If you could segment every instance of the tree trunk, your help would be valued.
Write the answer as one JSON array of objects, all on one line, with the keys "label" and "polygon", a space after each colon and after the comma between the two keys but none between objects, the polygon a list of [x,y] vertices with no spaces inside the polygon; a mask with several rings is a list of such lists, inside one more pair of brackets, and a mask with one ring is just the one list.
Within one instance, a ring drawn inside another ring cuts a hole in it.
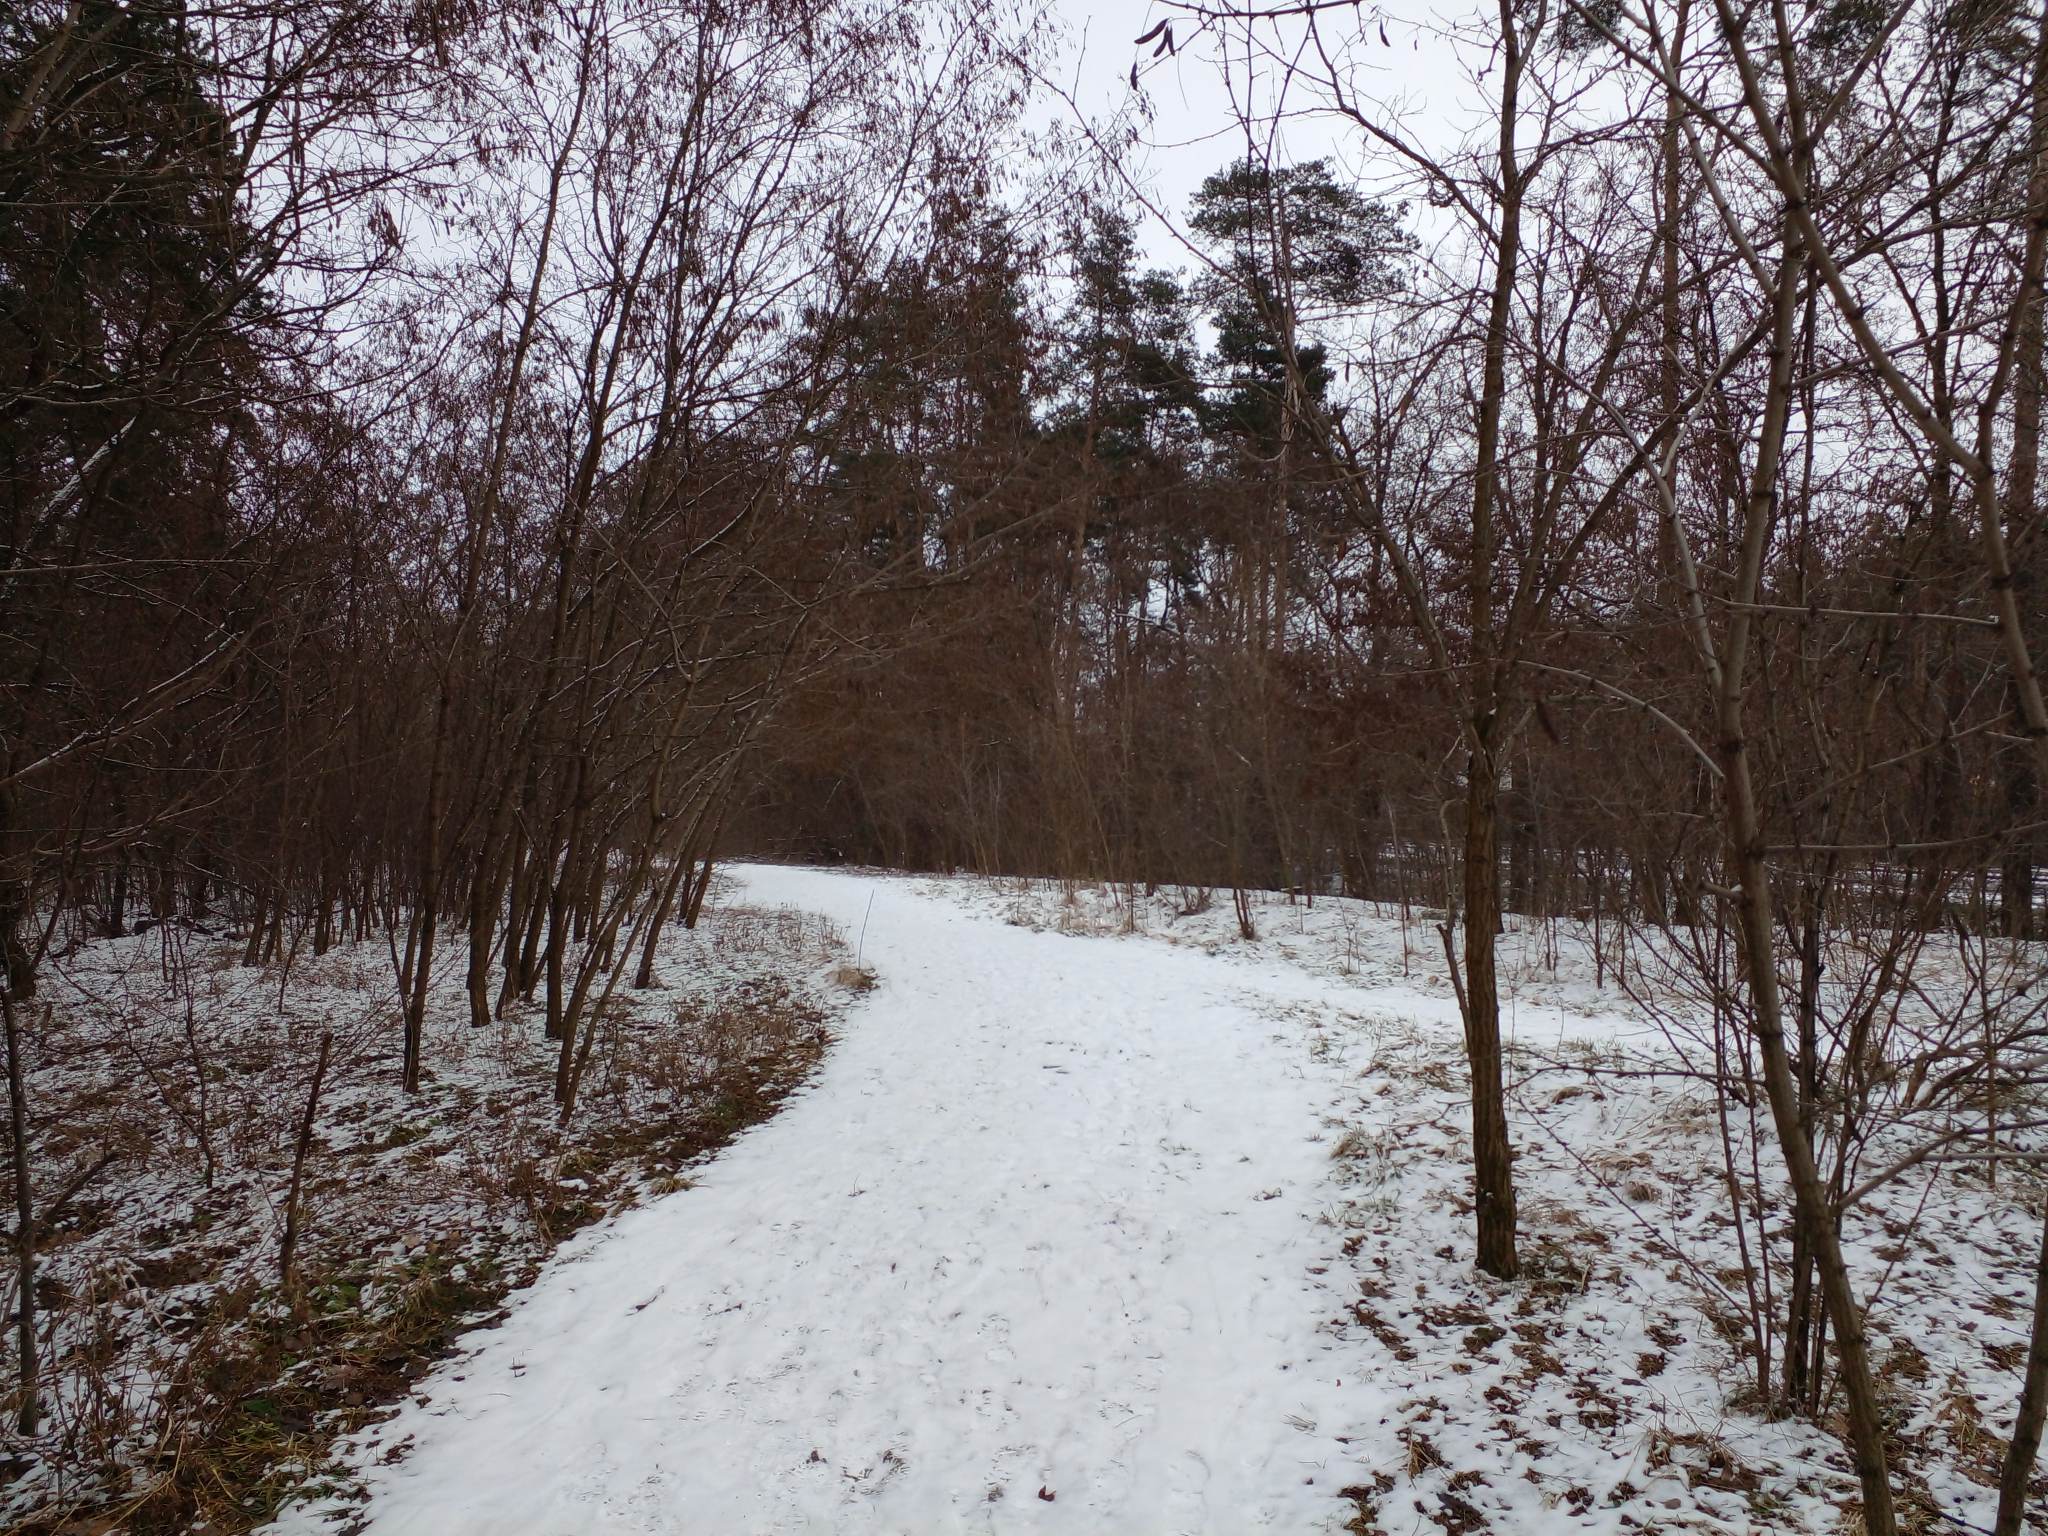
[{"label": "tree trunk", "polygon": [[2001,1472],[1999,1506],[1992,1536],[2021,1536],[2029,1484],[2043,1435],[2044,1418],[2048,1418],[2048,1216],[2044,1216],[2040,1249],[2037,1256],[2034,1305],[2028,1353],[2015,1418],[2015,1424]]},{"label": "tree trunk", "polygon": [[304,1175],[316,1122],[319,1102],[332,1048],[332,1035],[323,1033],[296,1141],[285,1211],[285,1224],[280,1247],[280,1288],[289,1298],[295,1290],[297,1248],[303,1225]]},{"label": "tree trunk", "polygon": [[104,929],[106,936],[118,938],[126,934],[126,918],[129,896],[129,862],[126,852],[117,854],[112,877],[107,916]]},{"label": "tree trunk", "polygon": [[1507,357],[1520,252],[1524,178],[1516,148],[1520,80],[1524,64],[1515,5],[1501,0],[1502,82],[1498,140],[1499,220],[1478,407],[1472,510],[1472,548],[1468,587],[1472,636],[1467,705],[1468,769],[1464,869],[1466,997],[1465,1028],[1473,1091],[1474,1173],[1479,1268],[1499,1278],[1513,1279],[1518,1272],[1512,1163],[1506,1123],[1496,967],[1501,898],[1498,852],[1500,723],[1505,679],[1496,626],[1496,512]]},{"label": "tree trunk", "polygon": [[[2037,514],[2044,387],[2048,387],[2048,358],[2044,358],[2044,337],[2048,337],[2048,315],[2044,315],[2039,252],[2033,252],[2024,277],[2014,356],[2012,449],[2005,498],[2007,520],[2018,535]],[[2005,935],[2022,941],[2034,938],[2035,830],[2013,833],[2019,842],[2008,850],[2001,866],[2000,905]],[[2037,43],[2029,132],[2031,170],[2029,200],[2035,220],[2048,218],[2048,42]],[[2011,826],[2029,828],[2038,817],[2041,786],[2040,758],[2048,755],[2037,741],[2035,750],[2007,754],[2005,795]],[[2020,636],[2030,654],[2040,637],[2039,538],[2013,540],[2010,577],[2015,613],[2034,622],[2035,632]],[[2024,723],[2028,714],[2023,686],[2016,677],[2010,686],[2012,712]],[[2048,40],[2048,19],[2039,24]]]},{"label": "tree trunk", "polygon": [[1473,1159],[1478,1268],[1498,1278],[1513,1279],[1517,1276],[1516,1211],[1511,1149],[1506,1119],[1497,973],[1497,934],[1500,912],[1497,770],[1490,757],[1474,753],[1469,762],[1463,868],[1465,1037],[1472,1084]]},{"label": "tree trunk", "polygon": [[[512,794],[509,782],[502,788],[483,847],[479,851],[470,897],[468,920],[469,955],[466,982],[471,1027],[482,1028],[492,1021],[493,1013],[490,980],[490,964],[497,924],[504,913],[506,891],[519,851],[510,827]],[[509,952],[515,933],[508,925],[506,945]]]},{"label": "tree trunk", "polygon": [[679,894],[689,877],[695,861],[693,852],[687,849],[678,854],[658,898],[653,922],[649,925],[633,984],[636,989],[646,990],[654,985],[654,964],[660,938]]}]

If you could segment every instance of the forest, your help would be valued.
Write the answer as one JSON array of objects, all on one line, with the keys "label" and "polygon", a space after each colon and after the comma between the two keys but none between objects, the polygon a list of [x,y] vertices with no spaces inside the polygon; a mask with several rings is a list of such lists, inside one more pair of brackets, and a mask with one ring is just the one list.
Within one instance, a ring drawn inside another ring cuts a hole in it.
[{"label": "forest", "polygon": [[[713,966],[828,965],[838,990],[756,976],[714,1007],[668,1000],[728,871],[766,862],[1043,884],[1198,917],[1243,947],[1334,903],[1387,915],[1455,994],[1463,1200],[1458,1261],[1496,1288],[1541,1280],[1518,1191],[1517,935],[1586,955],[1594,983],[1708,1041],[1681,1073],[1704,1086],[1740,1318],[1726,1347],[1757,1414],[1815,1425],[1847,1455],[1858,1531],[2025,1530],[2048,1517],[2035,1460],[2048,1414],[2048,701],[2048,542],[2040,473],[2048,366],[2048,13],[2007,0],[1484,0],[1471,10],[1313,0],[1166,0],[1093,14],[1117,89],[1076,97],[1071,15],[1014,0],[26,0],[0,15],[0,904],[11,1194],[0,1522],[40,1531],[251,1529],[287,1488],[218,1451],[259,1384],[311,1350],[301,1240],[336,1094],[374,1083],[393,1136],[425,1135],[473,1041],[517,1037],[535,1147],[629,1134],[666,1092],[622,1020],[643,993],[718,1036],[721,1068],[673,1067],[763,1115],[830,1047],[824,1012],[869,1005],[864,923],[757,914],[724,931]],[[1934,1179],[2023,1212],[2018,1335],[1976,1438],[1984,1492],[1967,1520],[1936,1507],[1874,1341],[1866,1214],[1895,1192],[1911,1218],[1950,1199]],[[150,1329],[64,1266],[162,1136],[186,1151],[198,1210],[239,1155],[263,1170],[262,1277],[182,1337],[275,1314],[238,1387],[197,1355],[117,1389],[79,1385]],[[88,1062],[87,976],[112,953],[149,982]],[[1202,139],[1159,149],[1154,105],[1198,87],[1215,107]],[[1405,70],[1455,79],[1454,110],[1401,111]],[[109,1131],[123,1096],[152,1102],[156,1130]],[[175,1422],[230,1470],[164,1451]],[[1167,152],[1193,195],[1170,199],[1147,166]],[[733,1045],[769,1007],[778,1045]]]}]

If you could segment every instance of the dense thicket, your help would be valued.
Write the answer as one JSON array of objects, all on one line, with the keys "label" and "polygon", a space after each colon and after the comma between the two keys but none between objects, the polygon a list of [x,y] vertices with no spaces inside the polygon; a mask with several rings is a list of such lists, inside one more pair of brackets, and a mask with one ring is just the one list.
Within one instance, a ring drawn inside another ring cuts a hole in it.
[{"label": "dense thicket", "polygon": [[519,16],[344,3],[297,7],[41,6],[9,18],[0,287],[6,498],[0,925],[17,998],[51,947],[146,916],[239,924],[251,964],[373,930],[393,933],[407,1080],[417,1075],[420,1012],[443,937],[464,937],[475,1019],[542,994],[572,1101],[577,1023],[665,915],[692,905],[688,865],[706,850],[773,700],[826,651],[809,633],[820,608],[899,563],[862,558],[830,446],[853,437],[843,381],[880,354],[868,288],[903,263],[978,171],[958,150],[1012,89],[992,16],[852,5],[539,7]]}]

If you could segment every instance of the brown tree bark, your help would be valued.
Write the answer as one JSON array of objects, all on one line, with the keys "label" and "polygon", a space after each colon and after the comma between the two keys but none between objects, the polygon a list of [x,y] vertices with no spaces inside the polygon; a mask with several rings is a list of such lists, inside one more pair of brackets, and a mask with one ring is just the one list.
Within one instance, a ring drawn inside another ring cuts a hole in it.
[{"label": "brown tree bark", "polygon": [[332,1034],[323,1033],[295,1143],[291,1175],[286,1199],[285,1224],[280,1246],[279,1263],[280,1289],[290,1297],[295,1288],[297,1250],[303,1224],[304,1176],[316,1122],[319,1103],[332,1049]]},{"label": "brown tree bark", "polygon": [[1466,1038],[1472,1083],[1477,1266],[1502,1280],[1515,1278],[1519,1270],[1512,1156],[1507,1130],[1496,960],[1501,901],[1498,849],[1499,761],[1503,677],[1496,635],[1496,527],[1502,413],[1507,392],[1506,359],[1519,264],[1524,176],[1515,145],[1523,55],[1514,6],[1503,0],[1500,11],[1502,85],[1496,172],[1500,181],[1495,267],[1486,326],[1476,436],[1468,592],[1472,633],[1467,700],[1468,773],[1463,882],[1465,912]]},{"label": "brown tree bark", "polygon": [[1511,1143],[1507,1124],[1497,969],[1497,935],[1500,919],[1500,873],[1497,843],[1498,813],[1498,769],[1483,747],[1469,757],[1463,861],[1464,1026],[1471,1079],[1477,1265],[1483,1272],[1505,1279],[1515,1278],[1519,1269],[1516,1241],[1517,1220]]}]

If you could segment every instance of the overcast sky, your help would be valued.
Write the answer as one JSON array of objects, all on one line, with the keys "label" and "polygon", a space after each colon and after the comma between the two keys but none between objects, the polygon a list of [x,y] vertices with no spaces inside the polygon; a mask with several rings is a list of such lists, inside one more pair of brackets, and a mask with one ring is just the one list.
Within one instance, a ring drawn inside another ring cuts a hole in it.
[{"label": "overcast sky", "polygon": [[[1267,106],[1280,70],[1268,60],[1243,58],[1241,32],[1231,50],[1227,75],[1214,38],[1194,37],[1178,12],[1141,0],[1053,0],[1053,7],[1069,36],[1058,78],[1085,113],[1101,121],[1127,109],[1131,101],[1130,70],[1136,62],[1152,118],[1135,166],[1157,205],[1183,220],[1190,199],[1204,177],[1245,152],[1245,137],[1232,96]],[[1481,125],[1480,103],[1469,76],[1478,61],[1449,35],[1452,27],[1477,20],[1467,0],[1396,0],[1324,19],[1326,31],[1365,35],[1356,84],[1363,105],[1440,150]],[[1291,115],[1281,131],[1285,158],[1296,161],[1325,156],[1358,174],[1357,130],[1318,116]],[[1143,240],[1152,261],[1172,267],[1186,266],[1192,260],[1165,229],[1151,228]],[[1155,60],[1133,41],[1161,20],[1174,19],[1178,53]]]}]

